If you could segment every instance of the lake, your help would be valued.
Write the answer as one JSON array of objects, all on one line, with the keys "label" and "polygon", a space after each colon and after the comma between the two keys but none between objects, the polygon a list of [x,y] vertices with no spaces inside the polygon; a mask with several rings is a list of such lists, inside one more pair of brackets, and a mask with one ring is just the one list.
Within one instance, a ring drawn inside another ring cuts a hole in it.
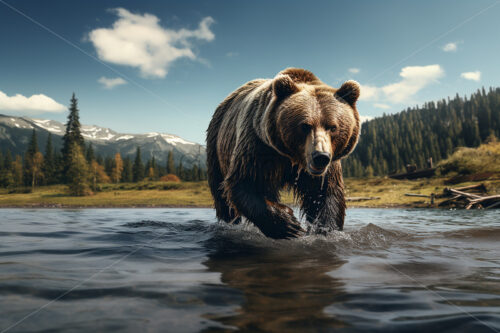
[{"label": "lake", "polygon": [[310,235],[296,240],[270,240],[262,236],[251,226],[229,226],[217,223],[213,209],[164,209],[4,209],[0,210],[0,332],[68,331],[193,332],[331,332],[499,332],[500,326],[500,215],[498,210],[455,211],[432,209],[348,209],[344,231],[325,236]]}]

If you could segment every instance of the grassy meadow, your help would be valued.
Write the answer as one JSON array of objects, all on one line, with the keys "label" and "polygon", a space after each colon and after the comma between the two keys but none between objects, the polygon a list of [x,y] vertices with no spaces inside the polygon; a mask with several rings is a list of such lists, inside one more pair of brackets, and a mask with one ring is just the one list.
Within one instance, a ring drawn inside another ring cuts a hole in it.
[{"label": "grassy meadow", "polygon": [[[476,148],[459,148],[447,159],[439,162],[438,176],[434,177],[415,180],[396,180],[385,177],[359,178],[345,178],[346,192],[348,198],[377,198],[372,200],[348,201],[348,206],[365,207],[431,207],[429,198],[405,196],[406,193],[425,195],[439,194],[447,187],[458,187],[476,184],[480,182],[485,184],[489,194],[500,194],[500,143],[496,140],[492,140]],[[57,185],[37,187],[34,191],[21,189],[0,189],[0,207],[185,207],[212,207],[212,200],[208,186],[207,181],[191,182],[180,182],[147,181],[137,183],[100,184],[100,190],[89,196],[78,197],[69,195],[67,185]],[[283,202],[287,204],[293,204],[292,194],[284,192],[282,196]],[[436,204],[440,202],[437,198]]]},{"label": "grassy meadow", "polygon": [[[0,207],[141,207],[212,207],[212,200],[207,182],[184,182],[180,183],[160,182],[129,183],[115,184],[103,184],[101,191],[97,192],[90,196],[80,197],[67,195],[67,186],[59,185],[37,187],[33,193],[10,193],[5,189],[0,190]],[[441,193],[445,187],[454,187],[465,186],[477,183],[472,181],[466,181],[452,185],[446,184],[449,178],[438,177],[420,180],[396,180],[385,178],[345,179],[347,197],[374,197],[378,199],[348,202],[348,206],[354,207],[430,207],[430,199],[418,197],[409,197],[404,194],[409,193],[426,195]],[[489,193],[494,194],[500,193],[500,175],[481,182],[487,186]],[[283,201],[289,205],[294,201],[291,194],[284,192]]]}]

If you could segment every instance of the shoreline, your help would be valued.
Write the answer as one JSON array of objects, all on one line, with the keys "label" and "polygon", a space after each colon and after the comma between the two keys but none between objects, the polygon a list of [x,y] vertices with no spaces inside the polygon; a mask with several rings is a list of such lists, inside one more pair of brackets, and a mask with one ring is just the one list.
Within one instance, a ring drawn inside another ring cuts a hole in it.
[{"label": "shoreline", "polygon": [[[13,190],[0,189],[0,209],[108,209],[119,208],[126,209],[149,208],[213,208],[213,202],[207,182],[185,182],[179,183],[157,182],[102,184],[102,190],[90,196],[78,197],[68,195],[66,185],[54,185],[37,187],[34,192],[29,191],[8,192]],[[379,178],[345,179],[347,208],[389,208],[410,209],[441,208],[436,206],[445,199],[440,196],[445,188],[478,184],[479,182],[467,182],[449,185],[446,178],[440,177],[416,180],[394,180],[389,178],[377,177]],[[481,181],[491,195],[500,194],[500,175],[496,177]],[[281,203],[293,207],[295,206],[292,192],[283,191]],[[431,204],[431,194],[435,194],[435,203]]]},{"label": "shoreline", "polygon": [[[133,205],[75,205],[53,204],[45,204],[41,203],[39,204],[13,205],[0,205],[0,210],[5,209],[132,209],[165,208],[203,209],[216,209],[212,206],[208,205],[168,205],[170,204],[154,205],[141,204]],[[374,209],[401,209],[405,208],[422,209],[427,209],[440,208],[434,206],[424,205],[394,204],[390,205],[347,205],[347,209],[355,208],[357,209],[361,208]],[[297,205],[288,205],[293,208],[297,208]]]}]

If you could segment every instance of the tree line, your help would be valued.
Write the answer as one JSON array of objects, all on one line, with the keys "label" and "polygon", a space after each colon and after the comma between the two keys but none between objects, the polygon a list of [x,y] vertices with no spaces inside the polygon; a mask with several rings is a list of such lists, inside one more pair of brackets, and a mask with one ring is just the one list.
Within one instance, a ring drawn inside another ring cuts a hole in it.
[{"label": "tree line", "polygon": [[43,154],[39,149],[36,130],[34,129],[27,149],[23,156],[17,155],[13,157],[10,151],[0,152],[0,187],[8,188],[28,186],[33,189],[38,185],[67,184],[74,195],[83,195],[98,190],[101,183],[137,182],[148,180],[178,181],[182,180],[191,181],[206,180],[206,170],[199,165],[194,165],[190,168],[183,167],[182,157],[177,165],[174,161],[173,152],[169,150],[165,165],[159,165],[154,156],[143,163],[141,148],[137,147],[135,158],[124,157],[118,152],[113,156],[103,156],[95,153],[91,142],[86,144],[81,132],[81,127],[79,116],[78,102],[74,94],[71,99],[62,148],[59,152],[53,147],[52,136],[49,132]]},{"label": "tree line", "polygon": [[490,134],[500,138],[500,88],[490,88],[487,93],[483,87],[468,98],[457,95],[452,99],[443,100],[425,103],[422,107],[414,107],[393,115],[385,115],[366,122],[362,124],[359,143],[353,153],[343,160],[343,168],[345,177],[367,177],[405,171],[406,164],[415,164],[419,167],[425,167],[428,158],[432,157],[435,162],[448,157],[458,147],[478,147]]}]

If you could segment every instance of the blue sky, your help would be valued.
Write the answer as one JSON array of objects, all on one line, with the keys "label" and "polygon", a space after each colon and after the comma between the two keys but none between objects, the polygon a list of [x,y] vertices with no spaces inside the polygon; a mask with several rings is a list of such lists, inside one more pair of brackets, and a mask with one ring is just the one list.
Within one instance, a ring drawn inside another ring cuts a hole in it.
[{"label": "blue sky", "polygon": [[326,83],[338,88],[344,80],[355,79],[362,85],[362,97],[357,107],[361,115],[371,117],[397,112],[409,106],[460,94],[469,94],[481,87],[500,86],[500,67],[498,61],[500,53],[500,2],[493,0],[462,1],[458,0],[409,1],[42,1],[0,0],[0,114],[23,115],[64,121],[71,93],[75,92],[79,101],[82,122],[113,128],[117,131],[130,133],[161,132],[176,134],[188,140],[204,143],[206,129],[215,108],[229,93],[245,82],[255,78],[268,78],[287,67],[301,67],[311,70]]}]

